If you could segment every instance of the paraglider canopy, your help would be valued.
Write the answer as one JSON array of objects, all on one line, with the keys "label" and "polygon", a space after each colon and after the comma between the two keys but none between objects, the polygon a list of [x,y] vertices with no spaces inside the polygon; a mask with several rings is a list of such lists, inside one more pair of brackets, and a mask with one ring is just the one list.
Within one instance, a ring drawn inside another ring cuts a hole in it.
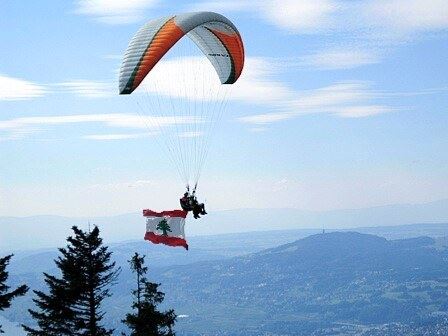
[{"label": "paraglider canopy", "polygon": [[168,51],[172,47],[185,35],[195,42],[213,65],[222,84],[234,84],[241,74],[244,64],[244,48],[238,29],[226,18],[219,14],[211,12],[195,12],[166,17],[150,21],[142,27],[132,39],[126,51],[120,73],[119,88],[120,94],[130,94],[138,87],[145,77]]}]

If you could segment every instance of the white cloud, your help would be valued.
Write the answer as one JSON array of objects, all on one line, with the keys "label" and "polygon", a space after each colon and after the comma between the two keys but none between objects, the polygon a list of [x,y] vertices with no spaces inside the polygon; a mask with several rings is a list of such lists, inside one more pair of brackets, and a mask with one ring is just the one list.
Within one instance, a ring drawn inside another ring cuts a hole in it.
[{"label": "white cloud", "polygon": [[203,134],[202,132],[192,131],[188,132],[183,132],[179,134],[179,137],[184,138],[196,138],[202,136]]},{"label": "white cloud", "polygon": [[263,58],[247,58],[243,72],[240,78],[233,86],[232,99],[259,104],[273,103],[279,101],[289,99],[294,96],[294,91],[284,83],[274,77],[279,75],[279,69],[274,60],[271,60]]},{"label": "white cloud", "polygon": [[98,21],[109,24],[123,24],[136,22],[142,19],[144,11],[153,7],[160,1],[157,0],[77,0],[77,6],[76,13],[95,17]]},{"label": "white cloud", "polygon": [[46,88],[44,86],[28,81],[21,79],[0,75],[0,100],[11,100],[9,101],[18,100],[22,100],[35,98],[43,96],[46,92]]},{"label": "white cloud", "polygon": [[228,0],[226,1],[206,1],[197,3],[192,5],[189,9],[192,11],[209,11],[222,12],[243,11],[248,11],[250,4],[247,0],[242,0],[236,1]]},{"label": "white cloud", "polygon": [[[0,121],[0,131],[8,132],[9,136],[6,138],[11,139],[11,135],[21,135],[19,138],[35,133],[51,126],[68,124],[83,123],[99,123],[109,127],[116,128],[148,129],[147,135],[170,126],[181,124],[194,124],[203,122],[201,118],[192,116],[176,117],[146,116],[142,116],[131,114],[91,114],[87,115],[54,116],[40,117],[26,117],[13,119],[4,121]],[[120,136],[123,139],[129,136],[121,134],[122,135],[99,135],[87,136],[91,139],[100,140],[112,140],[113,136],[117,141]]]},{"label": "white cloud", "polygon": [[395,30],[400,32],[409,33],[432,30],[442,30],[448,28],[448,5],[446,0],[375,0],[367,3],[365,7],[365,18],[370,18],[369,24]]},{"label": "white cloud", "polygon": [[301,61],[297,62],[299,66],[308,67],[312,67],[320,69],[349,69],[371,64],[379,63],[381,59],[380,53],[376,51],[341,49],[324,50],[317,53],[301,57]]},{"label": "white cloud", "polygon": [[244,123],[255,124],[259,125],[268,124],[272,123],[289,119],[297,115],[298,114],[292,113],[280,112],[282,113],[268,113],[248,116],[242,117],[238,119],[240,121]]},{"label": "white cloud", "polygon": [[[134,139],[147,137],[152,134],[148,132],[149,133],[145,133],[125,134],[102,134],[88,135],[83,137],[83,139],[92,140],[104,141],[117,140],[121,140]],[[155,131],[153,134],[157,134]]]},{"label": "white cloud", "polygon": [[275,63],[267,59],[250,57],[246,58],[243,72],[239,80],[234,85],[221,85],[215,70],[210,62],[202,56],[187,57],[162,60],[158,63],[136,92],[154,94],[191,100],[208,101],[220,101],[225,98],[227,99],[260,104],[282,100],[292,96],[294,92],[283,83],[274,79],[279,70]]},{"label": "white cloud", "polygon": [[371,99],[374,95],[374,92],[369,89],[369,83],[356,81],[354,82],[343,82],[321,88],[300,93],[298,98],[296,100],[288,103],[300,110],[312,110],[316,108],[345,104],[350,104]]},{"label": "white cloud", "polygon": [[336,1],[330,0],[272,0],[268,1],[260,1],[260,7],[262,15],[268,21],[283,29],[293,32],[299,33],[314,32],[323,28],[327,28],[332,26],[332,15],[338,8]]},{"label": "white cloud", "polygon": [[301,33],[313,32],[317,29],[327,28],[332,25],[332,15],[338,8],[338,2],[333,0],[242,0],[240,1],[209,1],[196,4],[192,9],[199,10],[212,10],[221,12],[236,11],[243,11],[250,14],[259,15],[267,21],[282,29],[292,32]]},{"label": "white cloud", "polygon": [[338,108],[335,110],[335,114],[341,117],[348,118],[358,118],[376,115],[379,114],[388,113],[397,110],[387,106],[375,105],[371,105],[369,106],[351,106]]},{"label": "white cloud", "polygon": [[51,92],[53,93],[59,91],[74,94],[81,97],[92,98],[102,98],[111,96],[117,94],[117,90],[114,85],[109,82],[86,80],[71,80],[61,83],[42,85],[25,80],[2,75],[0,75],[0,100],[22,100],[36,98],[43,96]]},{"label": "white cloud", "polygon": [[62,88],[65,91],[82,97],[91,98],[101,98],[108,97],[114,94],[117,94],[117,89],[113,87],[110,83],[98,81],[82,80],[73,80],[57,84],[57,86]]},{"label": "white cloud", "polygon": [[135,181],[128,181],[112,183],[102,184],[94,184],[87,187],[87,189],[93,190],[110,191],[115,191],[126,188],[146,188],[149,186],[155,186],[158,184],[154,181],[150,180],[137,180]]},{"label": "white cloud", "polygon": [[355,118],[366,117],[382,113],[391,112],[395,110],[387,106],[374,104],[374,100],[382,98],[382,94],[372,90],[367,82],[358,82],[343,82],[317,89],[299,92],[297,92],[294,99],[278,103],[280,111],[242,117],[238,119],[240,122],[257,125],[265,125],[280,121],[291,119],[304,114],[327,113],[346,118]]}]

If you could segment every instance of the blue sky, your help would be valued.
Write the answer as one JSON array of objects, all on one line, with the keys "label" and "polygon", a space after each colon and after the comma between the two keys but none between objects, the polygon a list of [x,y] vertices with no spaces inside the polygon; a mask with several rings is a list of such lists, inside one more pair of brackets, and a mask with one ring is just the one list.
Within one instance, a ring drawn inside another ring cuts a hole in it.
[{"label": "blue sky", "polygon": [[246,49],[246,66],[240,81],[233,88],[200,181],[200,194],[213,209],[288,207],[315,210],[364,207],[395,203],[427,202],[448,197],[448,7],[445,0],[409,0],[343,1],[333,0],[177,1],[133,0],[23,1],[3,0],[0,4],[0,42],[2,46],[0,61],[0,215],[54,214],[88,216],[133,212],[149,207],[160,209],[176,207],[183,185],[157,138],[143,126],[134,97],[117,96],[117,74],[123,53],[131,37],[145,21],[165,15],[194,10],[212,10],[226,15],[240,30]]}]

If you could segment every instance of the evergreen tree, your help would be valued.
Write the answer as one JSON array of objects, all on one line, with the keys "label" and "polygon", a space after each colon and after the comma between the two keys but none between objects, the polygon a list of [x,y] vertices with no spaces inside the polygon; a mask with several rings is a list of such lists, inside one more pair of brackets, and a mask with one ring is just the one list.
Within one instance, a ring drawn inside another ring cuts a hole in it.
[{"label": "evergreen tree", "polygon": [[69,265],[69,261],[60,257],[55,263],[60,264],[59,268],[61,269],[63,275],[61,279],[55,277],[44,272],[45,282],[49,290],[48,294],[41,291],[33,291],[38,298],[33,300],[40,311],[34,311],[30,309],[29,312],[38,325],[38,330],[27,326],[23,326],[24,330],[31,336],[59,336],[78,335],[75,323],[75,314],[73,307],[76,297],[76,293],[70,286],[67,280],[67,274],[63,269]]},{"label": "evergreen tree", "polygon": [[148,269],[144,266],[145,256],[141,256],[136,252],[129,262],[132,270],[136,275],[136,288],[133,293],[135,299],[132,306],[136,313],[129,313],[123,321],[131,330],[131,336],[171,336],[175,335],[172,329],[176,319],[176,315],[172,309],[164,312],[158,311],[157,306],[163,302],[165,294],[158,290],[159,284],[149,282],[145,276]]},{"label": "evergreen tree", "polygon": [[38,311],[30,310],[31,316],[37,321],[38,329],[23,326],[30,336],[63,336],[67,335],[86,336],[105,336],[112,335],[113,330],[108,330],[100,324],[105,314],[101,309],[102,301],[110,295],[110,286],[115,282],[120,270],[115,268],[115,262],[111,262],[111,253],[103,243],[99,235],[99,230],[96,226],[91,232],[84,232],[75,226],[73,228],[74,235],[67,239],[68,243],[66,247],[59,249],[61,254],[55,262],[61,273],[60,278],[44,273],[46,283],[49,289],[48,294],[38,291],[34,291],[37,297],[34,301],[39,309]]},{"label": "evergreen tree", "polygon": [[[8,279],[9,274],[6,269],[13,255],[9,255],[3,258],[0,258],[0,312],[10,307],[12,300],[18,297],[22,296],[26,294],[29,288],[25,285],[20,286],[14,290],[10,291],[10,286],[7,285],[6,282]],[[4,333],[2,330],[0,324],[0,333]]]}]

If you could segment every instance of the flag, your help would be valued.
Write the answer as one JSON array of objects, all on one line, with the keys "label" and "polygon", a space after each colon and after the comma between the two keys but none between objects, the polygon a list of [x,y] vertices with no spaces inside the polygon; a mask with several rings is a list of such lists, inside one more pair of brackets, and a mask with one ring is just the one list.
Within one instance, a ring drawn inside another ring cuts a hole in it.
[{"label": "flag", "polygon": [[170,246],[181,246],[188,250],[188,245],[185,239],[184,225],[187,212],[180,210],[157,212],[147,209],[143,211],[143,216],[146,217],[146,233],[144,239],[156,244],[164,244]]}]

